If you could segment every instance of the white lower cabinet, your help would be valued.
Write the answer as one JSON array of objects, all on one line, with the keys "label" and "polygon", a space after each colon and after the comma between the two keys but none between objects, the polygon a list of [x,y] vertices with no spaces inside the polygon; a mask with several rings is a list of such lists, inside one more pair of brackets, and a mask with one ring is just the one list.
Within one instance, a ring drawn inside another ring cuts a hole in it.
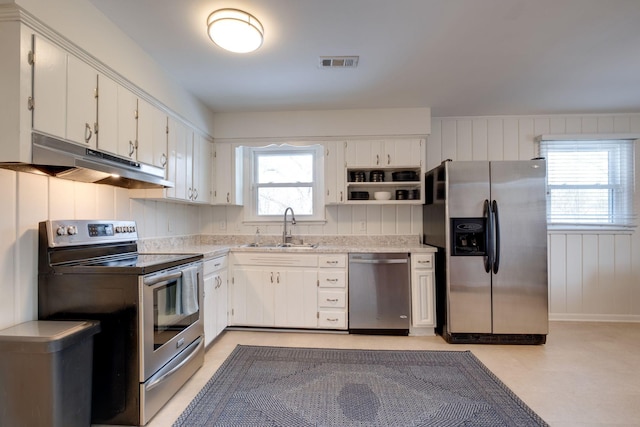
[{"label": "white lower cabinet", "polygon": [[[231,308],[230,323],[235,326],[275,327],[286,328],[327,328],[346,329],[346,255],[284,254],[271,254],[264,252],[252,252],[250,253],[232,253]],[[342,266],[336,268],[332,262],[323,268],[323,262],[337,260]]]},{"label": "white lower cabinet", "polygon": [[204,324],[205,346],[211,343],[228,325],[228,273],[227,266],[228,256],[224,255],[204,262],[204,305],[203,310]]},{"label": "white lower cabinet", "polygon": [[412,330],[411,332],[416,334],[425,333],[433,334],[436,325],[435,306],[434,254],[411,253],[411,275],[412,309],[411,322]]},{"label": "white lower cabinet", "polygon": [[347,311],[348,307],[347,294],[347,258],[346,254],[320,254],[319,258],[318,281],[318,327],[325,329],[347,329]]}]

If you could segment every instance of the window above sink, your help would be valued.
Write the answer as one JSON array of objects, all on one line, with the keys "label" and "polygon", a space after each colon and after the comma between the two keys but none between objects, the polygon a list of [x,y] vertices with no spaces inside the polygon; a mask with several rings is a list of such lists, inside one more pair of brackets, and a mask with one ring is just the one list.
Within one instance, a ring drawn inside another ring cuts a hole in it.
[{"label": "window above sink", "polygon": [[312,145],[297,146],[292,144],[283,144],[258,147],[243,147],[245,180],[250,184],[244,187],[245,197],[244,221],[249,222],[272,222],[281,221],[283,213],[287,207],[292,207],[298,221],[324,221],[324,211],[323,146],[318,144]]}]

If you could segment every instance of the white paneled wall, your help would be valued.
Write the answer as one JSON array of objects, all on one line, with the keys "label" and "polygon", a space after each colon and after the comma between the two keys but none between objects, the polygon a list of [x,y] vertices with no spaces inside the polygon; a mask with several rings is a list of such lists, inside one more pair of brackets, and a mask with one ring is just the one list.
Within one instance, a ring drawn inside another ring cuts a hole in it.
[{"label": "white paneled wall", "polygon": [[[554,231],[549,233],[548,243],[549,263],[550,319],[584,320],[640,321],[640,239],[637,232],[624,234],[604,233],[563,233]],[[427,169],[437,166],[443,159],[462,160],[508,160],[529,159],[538,155],[534,137],[541,134],[555,134],[640,133],[640,114],[627,115],[510,116],[498,117],[432,118],[432,132],[427,142]],[[636,145],[636,166],[640,165],[640,147]],[[636,193],[635,198],[635,212],[639,211],[640,202]],[[636,188],[640,188],[640,174],[636,173]]]},{"label": "white paneled wall", "polygon": [[26,173],[21,173],[0,169],[0,200],[4,201],[0,214],[0,296],[0,329],[37,318],[37,255],[38,247],[37,228],[39,222],[48,219],[135,219],[139,225],[141,237],[196,234],[200,232],[198,208],[186,205],[149,201],[129,200],[128,190],[111,186],[80,183]]}]

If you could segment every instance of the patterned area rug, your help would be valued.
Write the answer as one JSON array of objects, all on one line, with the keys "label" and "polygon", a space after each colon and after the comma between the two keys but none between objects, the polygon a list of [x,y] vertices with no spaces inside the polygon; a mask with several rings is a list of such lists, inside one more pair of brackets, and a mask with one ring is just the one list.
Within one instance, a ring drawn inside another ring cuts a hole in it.
[{"label": "patterned area rug", "polygon": [[545,426],[548,425],[498,379],[470,351],[411,351],[355,350],[238,346],[175,422],[174,427],[221,426],[500,426]]}]

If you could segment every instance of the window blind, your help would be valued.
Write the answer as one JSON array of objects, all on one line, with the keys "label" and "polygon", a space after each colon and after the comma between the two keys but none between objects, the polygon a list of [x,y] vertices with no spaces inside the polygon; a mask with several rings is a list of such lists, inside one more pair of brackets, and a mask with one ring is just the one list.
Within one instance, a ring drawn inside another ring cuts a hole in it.
[{"label": "window blind", "polygon": [[547,158],[547,219],[549,225],[629,227],[636,223],[633,208],[634,172],[634,140],[542,140],[540,144],[540,156]]}]

